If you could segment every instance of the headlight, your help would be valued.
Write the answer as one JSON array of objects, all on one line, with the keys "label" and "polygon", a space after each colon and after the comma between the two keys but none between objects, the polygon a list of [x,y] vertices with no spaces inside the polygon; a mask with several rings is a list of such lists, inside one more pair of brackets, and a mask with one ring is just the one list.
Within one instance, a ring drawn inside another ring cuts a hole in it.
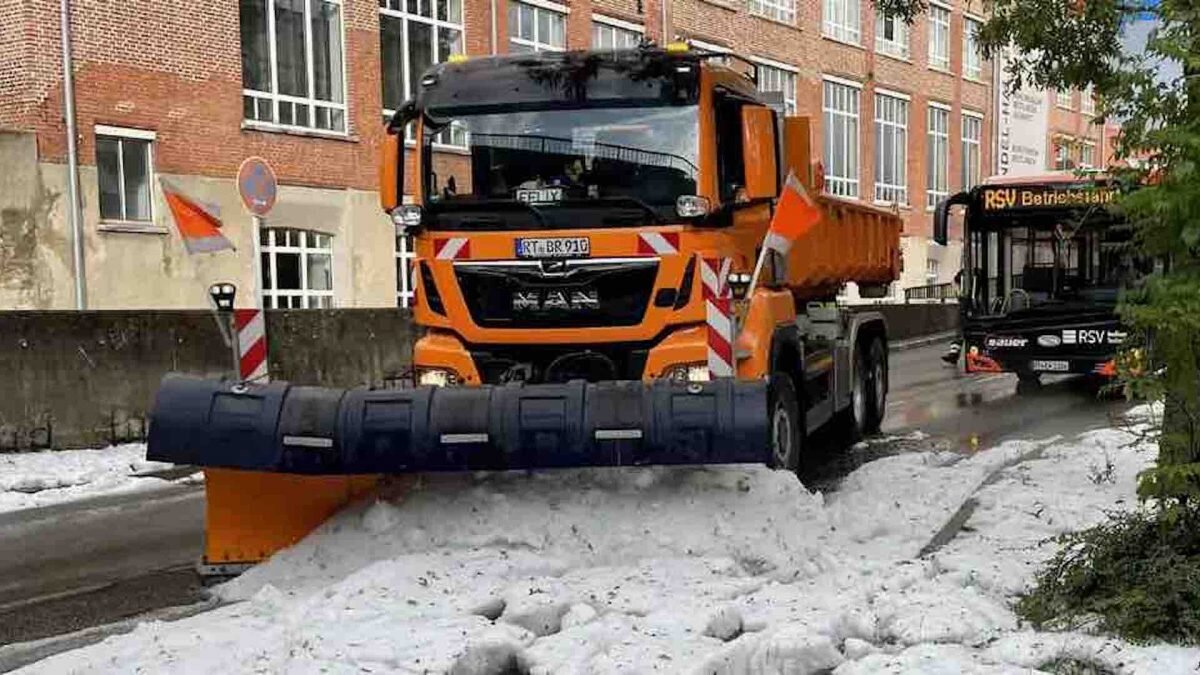
[{"label": "headlight", "polygon": [[448,369],[432,368],[419,370],[417,377],[417,384],[423,386],[436,386],[440,387],[453,386],[459,384],[459,376],[453,371]]},{"label": "headlight", "polygon": [[690,364],[682,364],[670,367],[664,373],[665,378],[677,383],[700,382],[707,382],[711,380],[711,375],[706,363],[692,363]]}]

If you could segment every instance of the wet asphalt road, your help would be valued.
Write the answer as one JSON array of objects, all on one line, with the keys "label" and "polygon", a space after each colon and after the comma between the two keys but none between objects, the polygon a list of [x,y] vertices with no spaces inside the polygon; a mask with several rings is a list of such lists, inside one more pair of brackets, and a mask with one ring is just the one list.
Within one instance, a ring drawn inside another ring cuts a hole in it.
[{"label": "wet asphalt road", "polygon": [[[174,486],[158,491],[106,497],[52,507],[0,515],[0,645],[37,639],[114,621],[163,607],[187,604],[204,599],[204,590],[190,570],[200,552],[203,533],[203,489],[196,486]],[[891,391],[883,433],[893,439],[848,449],[833,434],[818,435],[809,446],[814,459],[800,476],[810,488],[828,490],[858,465],[884,455],[936,447],[968,452],[1011,438],[1045,438],[1058,434],[1069,435],[1107,424],[1111,415],[1127,405],[1123,403],[1097,400],[1096,393],[1079,379],[1059,378],[1032,394],[1017,395],[1015,377],[1009,375],[967,376],[939,359],[946,345],[938,344],[892,353],[890,368]],[[928,437],[912,438],[913,430],[922,430]]]}]

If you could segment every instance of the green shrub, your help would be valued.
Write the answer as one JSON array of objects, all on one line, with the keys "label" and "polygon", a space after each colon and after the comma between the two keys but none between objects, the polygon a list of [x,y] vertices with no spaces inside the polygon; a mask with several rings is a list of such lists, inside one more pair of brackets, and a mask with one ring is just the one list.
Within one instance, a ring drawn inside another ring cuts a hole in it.
[{"label": "green shrub", "polygon": [[1200,509],[1147,510],[1114,514],[1102,525],[1060,537],[1061,549],[1038,575],[1034,591],[1018,600],[1017,613],[1038,628],[1061,629],[1088,626],[1135,641],[1164,641],[1200,645]]}]

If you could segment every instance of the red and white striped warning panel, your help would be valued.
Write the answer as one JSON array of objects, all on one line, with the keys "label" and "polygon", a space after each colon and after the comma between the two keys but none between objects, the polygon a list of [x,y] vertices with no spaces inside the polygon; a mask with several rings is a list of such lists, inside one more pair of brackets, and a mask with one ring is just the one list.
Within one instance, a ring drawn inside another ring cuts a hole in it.
[{"label": "red and white striped warning panel", "polygon": [[679,253],[680,237],[679,233],[669,233],[645,232],[638,235],[637,255],[675,255]]},{"label": "red and white striped warning panel", "polygon": [[470,257],[470,243],[468,238],[462,237],[454,237],[456,238],[435,239],[434,243],[435,253],[435,258],[442,260],[452,260],[465,259]]},{"label": "red and white striped warning panel", "polygon": [[734,323],[732,311],[732,294],[728,281],[732,260],[728,258],[702,258],[700,267],[703,295],[706,307],[707,349],[708,368],[712,377],[732,377],[734,373]]},{"label": "red and white striped warning panel", "polygon": [[267,348],[264,313],[257,309],[235,309],[234,315],[239,352],[239,374],[242,380],[268,381]]}]

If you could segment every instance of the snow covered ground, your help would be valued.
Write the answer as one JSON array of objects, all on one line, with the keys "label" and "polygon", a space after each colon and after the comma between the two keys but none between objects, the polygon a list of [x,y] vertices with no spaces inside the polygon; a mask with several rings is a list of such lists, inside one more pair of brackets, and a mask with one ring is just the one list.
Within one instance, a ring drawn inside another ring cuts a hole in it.
[{"label": "snow covered ground", "polygon": [[106,494],[155,488],[166,485],[167,481],[151,477],[138,477],[137,474],[169,468],[171,464],[146,461],[146,444],[136,443],[91,450],[48,451],[24,453],[0,453],[0,512],[39,507]]},{"label": "snow covered ground", "polygon": [[[1105,429],[1068,439],[1008,443],[968,456],[941,452],[913,453],[881,459],[859,468],[829,495],[808,493],[793,476],[759,467],[614,470],[438,477],[397,485],[393,497],[349,509],[298,545],[217,590],[231,605],[178,622],[143,624],[132,633],[34,664],[26,672],[309,672],[590,673],[1018,673],[1073,657],[1114,672],[1160,674],[1200,672],[1200,649],[1134,645],[1090,635],[1037,633],[1020,626],[1009,605],[1056,546],[1046,538],[1097,522],[1108,508],[1134,508],[1135,475],[1153,459],[1153,445],[1123,430]],[[975,507],[956,536],[937,536],[965,502]]]}]

